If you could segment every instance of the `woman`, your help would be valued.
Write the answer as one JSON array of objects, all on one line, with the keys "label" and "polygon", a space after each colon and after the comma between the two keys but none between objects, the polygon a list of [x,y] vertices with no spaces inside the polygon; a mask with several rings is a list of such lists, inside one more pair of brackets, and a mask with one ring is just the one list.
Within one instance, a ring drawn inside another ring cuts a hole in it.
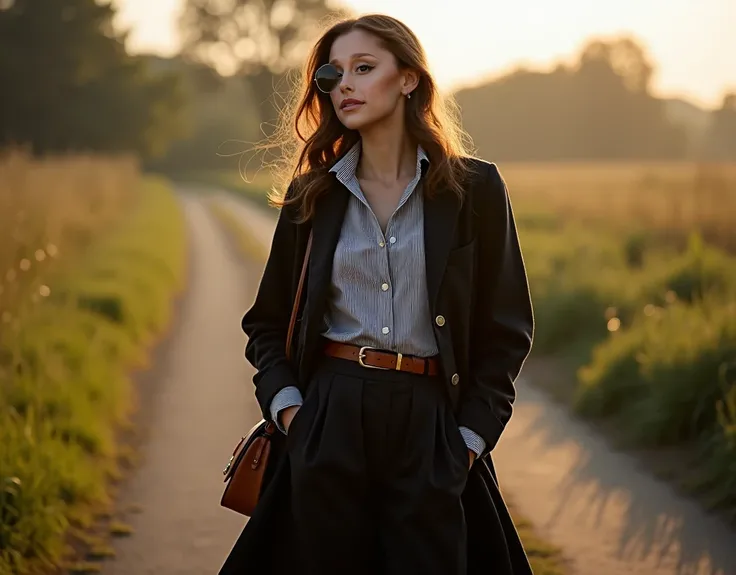
[{"label": "woman", "polygon": [[[256,396],[264,416],[283,432],[275,440],[267,486],[257,508],[220,573],[351,573],[454,575],[470,573],[516,574],[532,572],[497,487],[490,455],[511,415],[515,380],[532,346],[533,318],[526,277],[506,187],[495,165],[467,156],[456,121],[444,108],[417,38],[405,25],[387,16],[371,15],[333,25],[318,41],[307,64],[305,90],[294,117],[301,142],[257,298],[241,323],[247,336],[246,357],[256,368]],[[284,349],[289,318],[310,231],[313,239],[292,364],[287,362]]]}]

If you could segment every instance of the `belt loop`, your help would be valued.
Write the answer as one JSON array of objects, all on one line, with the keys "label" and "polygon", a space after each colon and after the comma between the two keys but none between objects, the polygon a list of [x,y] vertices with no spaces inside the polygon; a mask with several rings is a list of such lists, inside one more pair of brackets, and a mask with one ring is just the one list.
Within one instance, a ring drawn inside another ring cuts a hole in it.
[{"label": "belt loop", "polygon": [[397,353],[397,358],[395,368],[395,370],[400,371],[401,369],[402,359],[403,357],[401,352]]}]

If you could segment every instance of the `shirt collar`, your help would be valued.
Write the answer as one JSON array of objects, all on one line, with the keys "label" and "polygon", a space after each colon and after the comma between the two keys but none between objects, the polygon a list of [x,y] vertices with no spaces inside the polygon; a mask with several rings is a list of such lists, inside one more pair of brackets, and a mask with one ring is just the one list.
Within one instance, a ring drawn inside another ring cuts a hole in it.
[{"label": "shirt collar", "polygon": [[[336,178],[342,183],[346,185],[351,180],[356,177],[356,172],[361,153],[361,142],[360,140],[352,146],[348,152],[333,165],[329,172],[336,174]],[[425,151],[420,144],[417,148],[416,173],[418,179],[422,174],[422,163],[429,164],[429,159]]]}]

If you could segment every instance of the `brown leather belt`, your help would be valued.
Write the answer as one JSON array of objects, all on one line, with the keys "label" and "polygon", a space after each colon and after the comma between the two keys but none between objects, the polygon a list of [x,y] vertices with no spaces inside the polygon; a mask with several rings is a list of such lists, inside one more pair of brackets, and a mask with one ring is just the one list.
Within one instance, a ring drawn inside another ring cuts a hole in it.
[{"label": "brown leather belt", "polygon": [[324,353],[329,356],[358,362],[363,367],[375,369],[394,370],[433,376],[439,374],[439,363],[438,356],[427,358],[412,356],[405,356],[399,353],[363,346],[359,346],[330,341],[325,344]]}]

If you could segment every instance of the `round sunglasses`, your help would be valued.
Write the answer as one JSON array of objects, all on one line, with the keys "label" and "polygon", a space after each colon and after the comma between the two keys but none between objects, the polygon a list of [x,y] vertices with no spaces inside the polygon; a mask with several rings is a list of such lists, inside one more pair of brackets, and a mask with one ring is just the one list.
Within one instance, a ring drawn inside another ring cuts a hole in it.
[{"label": "round sunglasses", "polygon": [[338,86],[342,75],[334,65],[328,63],[321,66],[316,72],[313,79],[318,89],[322,92],[328,94]]}]

